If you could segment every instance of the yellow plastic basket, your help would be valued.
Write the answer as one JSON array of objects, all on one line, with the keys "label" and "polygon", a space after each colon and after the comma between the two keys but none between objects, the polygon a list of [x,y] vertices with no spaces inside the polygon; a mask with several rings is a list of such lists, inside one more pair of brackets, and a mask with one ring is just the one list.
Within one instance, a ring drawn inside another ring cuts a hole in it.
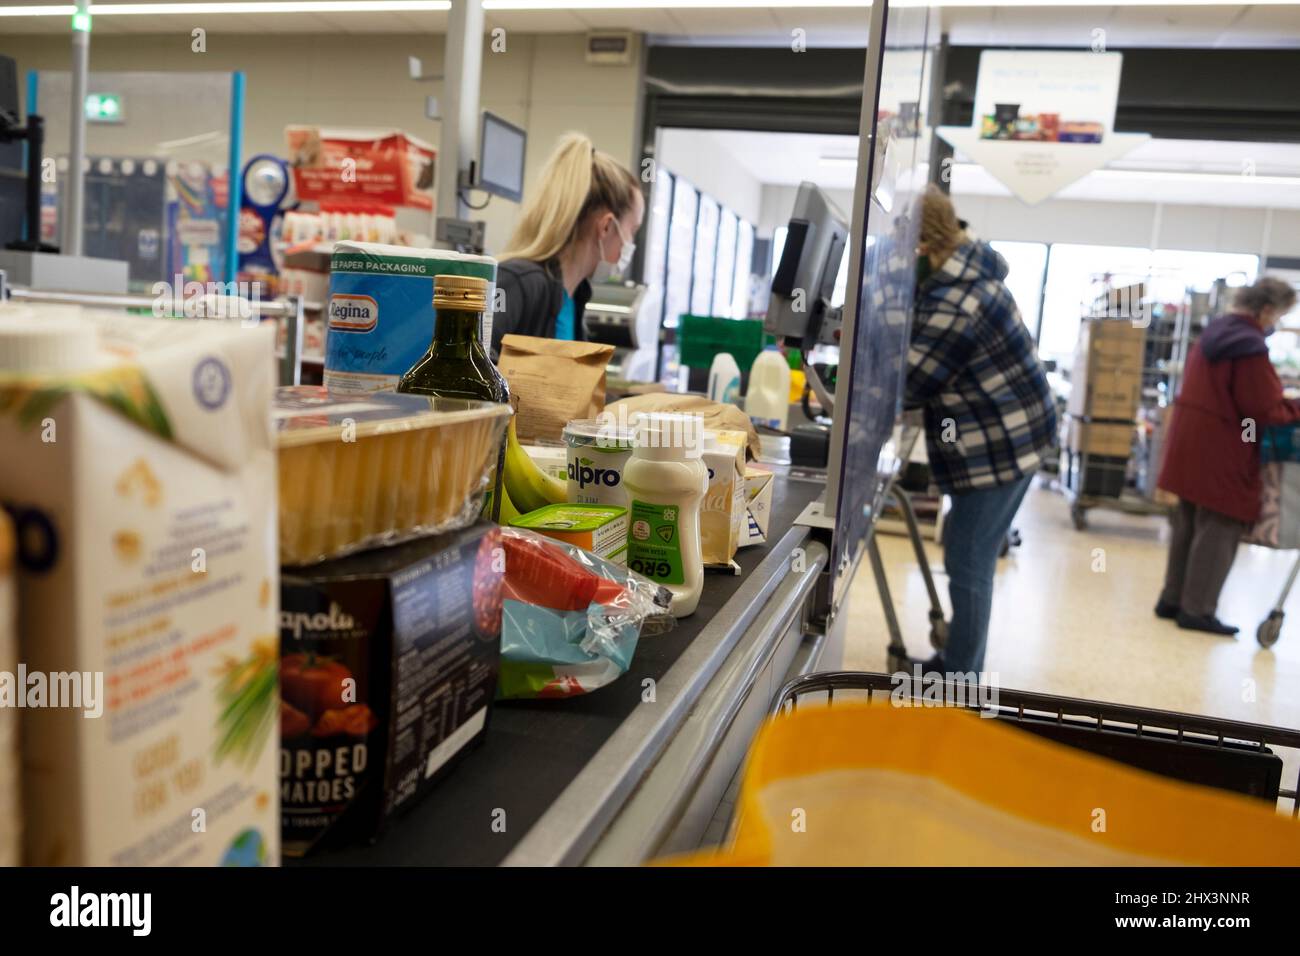
[{"label": "yellow plastic basket", "polygon": [[769,721],[756,738],[743,779],[734,841],[725,849],[664,861],[673,865],[874,866],[1120,866],[1137,865],[1276,866],[1300,864],[1300,825],[1257,800],[1163,778],[1042,739],[963,709],[838,703],[833,707],[805,706]]}]

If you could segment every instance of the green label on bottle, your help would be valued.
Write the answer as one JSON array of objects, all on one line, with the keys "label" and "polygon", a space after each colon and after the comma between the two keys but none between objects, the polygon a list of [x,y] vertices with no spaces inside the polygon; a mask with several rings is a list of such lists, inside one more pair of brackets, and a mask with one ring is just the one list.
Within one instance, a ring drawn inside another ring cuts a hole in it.
[{"label": "green label on bottle", "polygon": [[685,582],[678,521],[680,509],[675,505],[654,504],[633,499],[631,503],[628,542],[628,568],[660,583],[679,585]]}]

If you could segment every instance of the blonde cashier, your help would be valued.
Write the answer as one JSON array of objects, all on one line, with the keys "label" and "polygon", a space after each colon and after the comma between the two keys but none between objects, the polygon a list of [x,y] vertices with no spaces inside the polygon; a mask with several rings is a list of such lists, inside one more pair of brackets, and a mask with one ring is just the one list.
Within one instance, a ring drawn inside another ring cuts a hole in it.
[{"label": "blonde cashier", "polygon": [[500,253],[497,280],[499,308],[493,316],[491,351],[495,360],[503,334],[517,334],[568,340],[583,340],[583,314],[591,293],[590,280],[603,281],[613,275],[625,276],[635,248],[634,238],[642,223],[645,208],[639,182],[633,174],[607,154],[595,150],[590,140],[580,133],[570,133],[563,136],[542,171],[506,249]]}]

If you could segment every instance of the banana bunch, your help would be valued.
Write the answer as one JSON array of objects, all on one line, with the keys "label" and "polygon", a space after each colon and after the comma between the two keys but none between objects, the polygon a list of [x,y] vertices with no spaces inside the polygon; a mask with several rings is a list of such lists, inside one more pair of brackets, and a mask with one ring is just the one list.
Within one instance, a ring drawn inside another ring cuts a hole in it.
[{"label": "banana bunch", "polygon": [[503,499],[501,503],[501,524],[508,524],[509,520],[521,513],[527,513],[550,504],[567,502],[567,484],[544,472],[530,457],[518,440],[513,416],[509,422],[503,481]]}]

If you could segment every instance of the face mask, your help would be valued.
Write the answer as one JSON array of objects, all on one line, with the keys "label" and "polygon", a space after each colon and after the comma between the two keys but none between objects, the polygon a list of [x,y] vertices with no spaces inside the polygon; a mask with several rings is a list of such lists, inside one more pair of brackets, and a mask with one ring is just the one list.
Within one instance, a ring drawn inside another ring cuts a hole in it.
[{"label": "face mask", "polygon": [[623,242],[622,247],[617,263],[611,263],[605,260],[603,245],[598,241],[598,248],[600,257],[591,278],[594,283],[600,283],[608,281],[616,276],[620,278],[625,278],[630,267],[636,247],[635,243],[625,238],[620,224],[615,219],[614,226]]}]

